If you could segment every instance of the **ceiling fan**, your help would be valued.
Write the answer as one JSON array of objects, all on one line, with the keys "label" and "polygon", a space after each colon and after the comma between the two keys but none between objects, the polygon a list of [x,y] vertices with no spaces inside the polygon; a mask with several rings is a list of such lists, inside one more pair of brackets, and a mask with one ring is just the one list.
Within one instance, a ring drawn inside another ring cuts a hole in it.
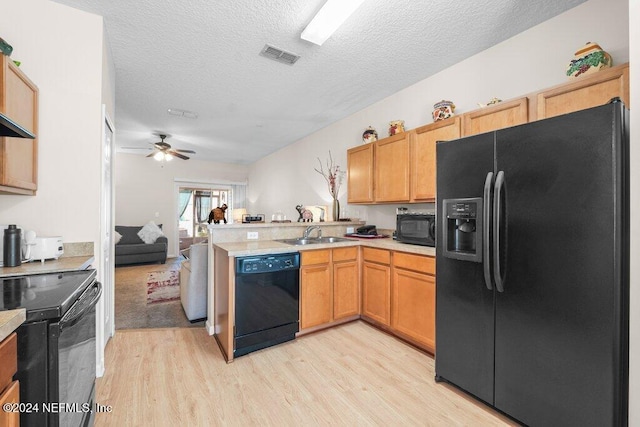
[{"label": "ceiling fan", "polygon": [[152,143],[156,150],[145,157],[153,157],[157,160],[170,160],[171,156],[179,158],[188,161],[189,157],[180,153],[195,154],[195,151],[191,150],[177,149],[172,149],[171,145],[164,141],[167,136],[163,134],[159,134],[161,141]]},{"label": "ceiling fan", "polygon": [[154,143],[149,143],[155,147],[153,148],[125,147],[122,148],[129,149],[133,149],[156,150],[145,157],[152,157],[159,161],[168,161],[175,157],[185,160],[189,160],[189,157],[181,153],[195,154],[195,151],[191,150],[177,149],[173,149],[171,145],[164,140],[169,136],[161,133],[157,135],[161,140]]}]

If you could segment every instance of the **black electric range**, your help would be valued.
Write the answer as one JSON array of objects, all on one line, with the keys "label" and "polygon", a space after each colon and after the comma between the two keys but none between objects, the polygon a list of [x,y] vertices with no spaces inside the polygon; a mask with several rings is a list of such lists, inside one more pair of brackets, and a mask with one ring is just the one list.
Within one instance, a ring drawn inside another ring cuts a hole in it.
[{"label": "black electric range", "polygon": [[15,377],[20,383],[20,401],[32,410],[20,413],[20,426],[84,426],[92,424],[95,387],[96,349],[96,305],[101,295],[101,284],[96,281],[96,270],[87,270],[0,278],[2,293],[0,311],[22,308],[26,309],[26,321],[17,329],[18,347],[18,371]]}]

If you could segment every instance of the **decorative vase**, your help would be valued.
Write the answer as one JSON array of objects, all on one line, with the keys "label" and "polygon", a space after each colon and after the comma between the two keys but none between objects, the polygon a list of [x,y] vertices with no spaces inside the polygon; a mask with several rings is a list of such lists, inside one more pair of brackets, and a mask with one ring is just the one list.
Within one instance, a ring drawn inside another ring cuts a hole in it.
[{"label": "decorative vase", "polygon": [[390,125],[389,130],[389,136],[392,136],[400,133],[405,131],[404,126],[404,121],[402,120],[394,120],[396,121],[392,121],[388,124]]},{"label": "decorative vase", "polygon": [[566,75],[570,78],[593,73],[609,67],[612,65],[612,57],[606,52],[596,43],[590,42],[576,52],[573,60],[571,60],[567,68]]},{"label": "decorative vase", "polygon": [[334,197],[333,202],[333,207],[332,205],[333,211],[333,220],[335,221],[339,221],[340,217],[340,204],[338,199]]},{"label": "decorative vase", "polygon": [[444,120],[453,116],[454,114],[455,106],[453,102],[447,100],[443,100],[433,105],[435,106],[432,112],[433,122]]},{"label": "decorative vase", "polygon": [[368,143],[372,142],[377,141],[378,135],[376,131],[373,127],[369,126],[364,132],[362,136],[363,143]]}]

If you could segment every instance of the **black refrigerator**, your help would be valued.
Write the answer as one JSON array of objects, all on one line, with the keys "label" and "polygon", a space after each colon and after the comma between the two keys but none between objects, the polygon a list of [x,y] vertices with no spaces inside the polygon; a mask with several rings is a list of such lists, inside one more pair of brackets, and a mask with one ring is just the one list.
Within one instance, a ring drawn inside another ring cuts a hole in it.
[{"label": "black refrigerator", "polygon": [[621,101],[614,101],[606,105],[501,130],[437,144],[437,189],[436,380],[449,382],[527,426],[627,426],[628,410],[629,212],[628,113]]}]

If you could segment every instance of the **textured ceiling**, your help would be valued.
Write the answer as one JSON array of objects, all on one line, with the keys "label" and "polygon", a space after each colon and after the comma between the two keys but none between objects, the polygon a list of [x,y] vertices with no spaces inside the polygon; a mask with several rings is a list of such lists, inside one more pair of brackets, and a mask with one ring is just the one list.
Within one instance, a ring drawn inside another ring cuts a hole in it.
[{"label": "textured ceiling", "polygon": [[[173,136],[166,141],[175,147],[196,150],[196,159],[248,164],[304,137],[381,99],[579,4],[586,0],[480,0],[456,2],[449,0],[368,0],[321,47],[302,40],[299,35],[325,0],[162,0],[54,0],[60,3],[103,16],[116,70],[116,122],[118,150],[146,154],[144,150],[128,151],[120,147],[147,147],[158,139],[154,134],[167,133]],[[293,67],[258,56],[266,43],[302,56]],[[168,107],[198,112],[197,120],[168,115]]]}]

